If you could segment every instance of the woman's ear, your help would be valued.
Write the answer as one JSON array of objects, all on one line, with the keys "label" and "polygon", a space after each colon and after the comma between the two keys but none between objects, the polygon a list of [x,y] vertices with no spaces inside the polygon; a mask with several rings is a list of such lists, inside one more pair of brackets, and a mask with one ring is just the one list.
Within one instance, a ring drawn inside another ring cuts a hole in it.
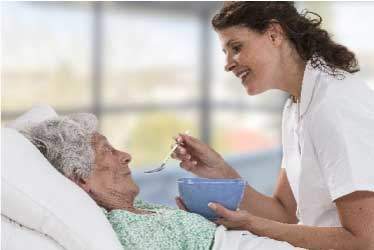
[{"label": "woman's ear", "polygon": [[68,178],[73,181],[75,183],[85,191],[86,191],[88,194],[90,190],[90,186],[87,180],[86,180],[80,177],[75,176],[72,176]]},{"label": "woman's ear", "polygon": [[279,47],[284,39],[284,34],[282,26],[277,22],[275,21],[270,23],[268,29],[267,27],[266,33],[270,41],[274,46]]}]

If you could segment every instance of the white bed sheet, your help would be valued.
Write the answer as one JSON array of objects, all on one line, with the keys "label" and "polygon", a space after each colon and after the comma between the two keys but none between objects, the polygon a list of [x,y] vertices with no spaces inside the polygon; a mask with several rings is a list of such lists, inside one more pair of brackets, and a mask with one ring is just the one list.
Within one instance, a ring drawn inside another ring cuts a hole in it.
[{"label": "white bed sheet", "polygon": [[268,238],[264,237],[260,237],[251,233],[247,231],[232,230],[228,230],[223,226],[219,226],[216,231],[215,236],[215,241],[212,250],[270,250],[268,249],[275,250],[295,250],[300,249],[293,246],[286,242],[278,241]]}]

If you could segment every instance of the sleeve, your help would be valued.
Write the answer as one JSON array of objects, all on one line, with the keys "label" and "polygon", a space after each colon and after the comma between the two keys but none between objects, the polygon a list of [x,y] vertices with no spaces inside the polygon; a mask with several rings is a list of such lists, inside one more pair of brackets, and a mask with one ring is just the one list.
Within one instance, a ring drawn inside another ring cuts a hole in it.
[{"label": "sleeve", "polygon": [[310,129],[311,136],[320,167],[333,200],[356,191],[374,191],[374,109],[360,105],[359,103],[352,100],[349,102],[335,102],[335,104],[321,105],[314,115],[312,125]]}]

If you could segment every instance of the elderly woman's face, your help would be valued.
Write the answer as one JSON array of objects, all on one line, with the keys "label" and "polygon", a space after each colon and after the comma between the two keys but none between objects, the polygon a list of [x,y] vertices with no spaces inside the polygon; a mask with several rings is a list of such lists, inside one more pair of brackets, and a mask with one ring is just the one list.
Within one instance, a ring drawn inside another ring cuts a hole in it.
[{"label": "elderly woman's face", "polygon": [[222,30],[218,30],[217,32],[221,42],[223,50],[226,56],[226,60],[225,71],[232,71],[241,81],[246,90],[249,95],[255,95],[270,89],[277,87],[279,79],[280,67],[279,41],[273,41],[274,37],[278,39],[279,38],[268,32],[262,34],[253,31],[246,27],[238,26],[233,26]]},{"label": "elderly woman's face", "polygon": [[129,168],[129,164],[131,160],[131,156],[125,152],[117,150],[111,146],[106,137],[96,132],[93,137],[93,146],[95,154],[95,165],[91,173],[86,182],[86,190],[98,204],[108,209],[121,209],[126,204],[131,204],[136,196],[139,192],[139,188],[133,180],[131,176],[131,172]]}]

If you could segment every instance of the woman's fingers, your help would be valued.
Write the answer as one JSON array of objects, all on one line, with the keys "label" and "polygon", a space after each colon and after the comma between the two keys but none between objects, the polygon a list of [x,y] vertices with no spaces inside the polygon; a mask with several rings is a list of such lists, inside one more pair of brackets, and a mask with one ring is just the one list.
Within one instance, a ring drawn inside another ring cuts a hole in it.
[{"label": "woman's fingers", "polygon": [[186,161],[182,161],[180,164],[180,166],[186,170],[191,171],[192,171],[196,168],[197,164],[197,162],[196,161],[184,160]]},{"label": "woman's fingers", "polygon": [[191,151],[193,151],[197,153],[204,151],[204,148],[206,145],[196,138],[193,137],[185,134],[179,134],[179,135],[176,139],[177,143],[183,143],[183,145]]},{"label": "woman's fingers", "polygon": [[191,155],[188,154],[182,155],[176,153],[172,153],[171,157],[174,159],[177,159],[182,161],[191,160],[192,156],[191,158]]},{"label": "woman's fingers", "polygon": [[176,203],[178,207],[178,208],[183,210],[188,211],[183,201],[180,197],[176,197],[176,199],[175,197]]},{"label": "woman's fingers", "polygon": [[235,211],[232,211],[219,204],[210,202],[208,205],[219,217],[225,218],[229,218],[235,215]]},{"label": "woman's fingers", "polygon": [[[184,146],[184,142],[182,137],[180,136],[173,136],[173,138],[175,141],[175,143],[179,145]],[[173,145],[170,147],[172,147],[176,144],[171,144]]]},{"label": "woman's fingers", "polygon": [[187,152],[187,151],[184,147],[180,146],[178,146],[175,151],[181,155],[185,155]]},{"label": "woman's fingers", "polygon": [[174,137],[174,139],[179,146],[176,150],[177,154],[183,155],[187,153],[189,154],[193,157],[198,159],[209,151],[209,147],[198,139],[188,135],[180,133],[178,136]]},{"label": "woman's fingers", "polygon": [[250,231],[250,227],[253,223],[253,221],[256,217],[252,215],[247,211],[238,209],[235,211],[230,210],[219,204],[215,203],[209,203],[208,206],[217,214],[219,218],[213,222],[217,223],[215,224],[224,225],[226,228],[231,229],[246,230]]},{"label": "woman's fingers", "polygon": [[[183,155],[187,153],[187,149],[182,145],[178,145],[176,149],[173,151],[178,153],[182,155]],[[173,144],[171,145],[170,146],[171,149],[175,147],[175,144]]]},{"label": "woman's fingers", "polygon": [[175,150],[171,155],[172,158],[182,160],[180,161],[189,160],[193,157],[187,152],[187,151],[184,147],[178,146]]},{"label": "woman's fingers", "polygon": [[183,168],[187,170],[190,170],[196,166],[198,159],[200,162],[200,158],[204,151],[203,148],[207,146],[201,142],[197,139],[188,135],[184,134],[179,134],[178,136],[174,137],[174,139],[179,146],[175,150],[172,155],[172,158],[182,161],[181,166]]}]

